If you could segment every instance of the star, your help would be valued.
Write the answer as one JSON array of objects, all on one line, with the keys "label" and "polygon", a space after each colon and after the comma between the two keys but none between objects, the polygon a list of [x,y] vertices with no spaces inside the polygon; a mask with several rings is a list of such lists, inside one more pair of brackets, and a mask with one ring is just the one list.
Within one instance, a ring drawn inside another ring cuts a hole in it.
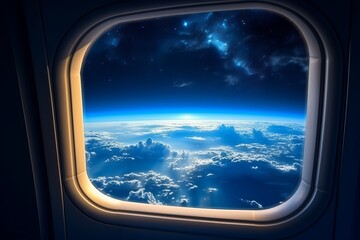
[{"label": "star", "polygon": [[117,47],[119,43],[119,39],[115,38],[113,38],[112,37],[111,42],[110,44],[115,47]]}]

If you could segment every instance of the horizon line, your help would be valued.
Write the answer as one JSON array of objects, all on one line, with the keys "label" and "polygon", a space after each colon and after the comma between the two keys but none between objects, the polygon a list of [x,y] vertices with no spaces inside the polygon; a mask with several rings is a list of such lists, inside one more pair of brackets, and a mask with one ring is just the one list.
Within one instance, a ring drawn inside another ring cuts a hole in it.
[{"label": "horizon line", "polygon": [[97,123],[95,122],[104,123],[109,122],[146,121],[211,121],[227,121],[232,120],[234,121],[245,120],[278,121],[306,121],[306,114],[296,114],[292,113],[284,114],[275,113],[271,114],[210,114],[188,113],[182,113],[160,114],[156,113],[154,114],[138,114],[104,115],[99,115],[95,117],[88,117],[84,116],[83,119],[84,123]]}]

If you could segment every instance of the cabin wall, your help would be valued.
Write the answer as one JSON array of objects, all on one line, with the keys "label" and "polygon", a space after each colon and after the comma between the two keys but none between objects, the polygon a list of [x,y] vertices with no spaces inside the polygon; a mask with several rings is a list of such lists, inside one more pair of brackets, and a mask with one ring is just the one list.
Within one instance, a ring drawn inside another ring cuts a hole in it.
[{"label": "cabin wall", "polygon": [[[99,239],[189,239],[209,240],[224,239],[213,236],[199,236],[187,234],[154,230],[132,228],[101,223],[87,216],[78,209],[71,200],[61,182],[54,142],[53,130],[50,126],[54,117],[43,111],[50,102],[49,96],[37,96],[36,92],[42,89],[34,85],[46,87],[48,80],[52,78],[55,55],[64,34],[82,17],[101,6],[117,2],[126,6],[132,1],[62,0],[41,0],[32,2],[18,0],[0,2],[1,14],[0,29],[1,33],[0,44],[2,60],[0,66],[1,79],[0,95],[3,112],[1,120],[1,134],[3,138],[1,142],[1,179],[5,192],[1,192],[1,223],[0,239],[7,239],[7,235],[14,239],[51,239]],[[357,24],[360,20],[360,1],[352,0],[331,2],[324,0],[306,0],[312,6],[329,22],[336,34],[342,50],[344,62],[343,85],[343,99],[342,106],[344,114],[339,131],[344,133],[339,138],[338,167],[334,176],[335,182],[333,196],[327,209],[317,221],[305,231],[290,238],[293,239],[360,239],[360,206],[360,150],[360,119],[359,115],[360,89],[360,71],[359,67],[360,29]],[[141,4],[150,4],[147,0]],[[24,117],[24,105],[27,105]]]},{"label": "cabin wall", "polygon": [[0,239],[39,239],[40,233],[34,183],[30,156],[20,93],[16,70],[12,53],[10,40],[7,30],[2,18],[1,17],[0,26],[1,35],[0,40],[0,48],[1,58],[0,71],[1,75],[0,80],[1,84],[0,91],[1,107],[2,111],[1,118],[1,153],[0,157],[1,165],[1,172],[0,177],[2,185],[1,190],[1,208]]}]

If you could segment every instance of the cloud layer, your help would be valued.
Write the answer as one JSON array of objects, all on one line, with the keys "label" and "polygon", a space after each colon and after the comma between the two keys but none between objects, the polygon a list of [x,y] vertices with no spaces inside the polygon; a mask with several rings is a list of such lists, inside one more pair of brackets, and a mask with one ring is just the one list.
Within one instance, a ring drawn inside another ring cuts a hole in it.
[{"label": "cloud layer", "polygon": [[[173,123],[153,125],[149,124],[146,133],[139,132],[139,127],[134,124],[133,130],[128,126],[127,131],[142,137],[146,139],[135,144],[122,143],[117,140],[123,133],[100,131],[86,131],[87,170],[93,184],[104,193],[119,199],[137,202],[166,205],[219,208],[253,209],[270,207],[284,201],[296,190],[301,175],[304,133],[302,124],[283,124],[253,123],[221,124],[210,127],[199,125],[188,126],[179,124],[177,128],[172,128]],[[172,143],[182,141],[183,148],[174,148]],[[150,126],[153,126],[154,133],[149,133]]]}]

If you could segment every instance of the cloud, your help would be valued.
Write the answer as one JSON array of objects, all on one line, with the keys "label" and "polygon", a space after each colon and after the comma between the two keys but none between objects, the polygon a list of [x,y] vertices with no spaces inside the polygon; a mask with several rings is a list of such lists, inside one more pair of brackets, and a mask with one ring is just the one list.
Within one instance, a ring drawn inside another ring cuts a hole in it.
[{"label": "cloud", "polygon": [[191,185],[193,186],[189,187],[188,191],[189,190],[197,189],[199,187],[196,185]]},{"label": "cloud", "polygon": [[144,144],[141,140],[139,143],[135,145],[125,146],[121,151],[122,153],[126,153],[128,155],[132,157],[136,160],[153,161],[157,161],[166,159],[170,154],[170,147],[160,142],[155,142],[150,138],[148,138]]},{"label": "cloud", "polygon": [[302,57],[287,55],[278,55],[276,56],[272,56],[270,59],[270,64],[275,71],[287,66],[291,64],[298,66],[305,72],[308,71],[308,57]]},{"label": "cloud", "polygon": [[211,187],[207,189],[207,192],[210,193],[216,192],[219,190],[217,188],[213,188]]},{"label": "cloud", "polygon": [[[146,203],[157,204],[169,204],[173,203],[172,205],[176,204],[176,197],[180,194],[178,193],[180,186],[175,183],[173,179],[165,175],[152,171],[148,172],[133,172],[125,174],[121,176],[102,176],[90,179],[93,185],[106,194],[112,197],[123,200]],[[177,202],[180,202],[179,198]]]},{"label": "cloud", "polygon": [[191,136],[193,137],[186,137],[186,138],[199,141],[204,141],[207,139],[203,137]]},{"label": "cloud", "polygon": [[84,135],[85,141],[86,142],[92,140],[102,141],[107,140],[114,140],[114,139],[112,135],[114,135],[110,132],[102,131],[93,131],[89,130],[91,131],[85,131],[85,137]]},{"label": "cloud", "polygon": [[246,208],[253,208],[251,207],[259,208],[260,208],[260,209],[264,207],[261,205],[261,204],[254,200],[247,200],[241,199],[241,201],[247,205],[249,206]]},{"label": "cloud", "polygon": [[235,58],[231,61],[233,61],[233,64],[236,69],[240,69],[247,75],[253,75],[257,73],[252,69],[250,67],[248,63],[245,59]]},{"label": "cloud", "polygon": [[[117,142],[109,141],[108,138],[102,139],[92,138],[86,141],[86,155],[88,162],[88,171],[90,172],[90,176],[101,175],[115,175],[125,171],[147,171],[152,169],[167,159],[171,154],[170,148],[169,146],[158,141],[153,141],[151,137],[144,142],[141,141],[134,145],[124,145]],[[107,166],[102,163],[112,164]],[[96,154],[91,155],[91,151]],[[117,166],[113,164],[117,162]]]},{"label": "cloud", "polygon": [[239,80],[240,79],[236,77],[231,75],[227,75],[229,76],[226,76],[225,80],[224,80],[226,84],[230,85],[228,86],[233,86],[238,84]]},{"label": "cloud", "polygon": [[[296,188],[301,175],[304,137],[303,127],[298,124],[254,124],[247,122],[231,124],[212,124],[198,125],[194,122],[190,128],[182,123],[166,125],[160,122],[154,127],[165,129],[163,133],[169,137],[163,140],[168,144],[153,139],[150,134],[146,141],[141,141],[136,144],[124,145],[113,140],[114,134],[96,134],[92,133],[92,138],[87,141],[87,153],[89,159],[88,172],[94,185],[106,194],[124,200],[178,206],[230,208],[234,209],[268,207],[286,200]],[[174,143],[189,141],[195,148],[173,148]],[[203,144],[202,148],[197,147],[196,142]],[[105,140],[101,141],[98,136],[104,136]],[[238,199],[252,199],[242,201]],[[142,128],[147,128],[145,123]],[[132,131],[130,126],[127,131]]]},{"label": "cloud", "polygon": [[189,87],[193,85],[193,82],[174,82],[173,87],[178,88],[180,88]]},{"label": "cloud", "polygon": [[259,130],[253,129],[252,132],[252,141],[260,144],[269,144],[270,142],[269,140],[261,130]]},{"label": "cloud", "polygon": [[150,192],[146,192],[144,188],[141,188],[136,191],[130,191],[128,196],[126,199],[126,200],[134,202],[147,203],[158,205],[162,205],[162,203],[161,202],[156,200],[155,196]]},{"label": "cloud", "polygon": [[[253,142],[266,143],[271,143],[271,142],[266,133],[266,126],[256,129],[249,126],[243,126],[242,124],[238,123],[236,127],[233,125],[221,123],[220,120],[217,124],[205,122],[200,124],[189,123],[178,121],[182,126],[172,123],[168,126],[157,126],[153,133],[148,133],[141,136],[146,137],[155,137],[159,138],[163,141],[171,142],[171,146],[176,149],[183,148],[193,150],[207,149],[221,145],[224,146],[234,146],[241,143],[249,143]],[[193,126],[187,126],[183,124],[193,124]]]},{"label": "cloud", "polygon": [[268,126],[266,130],[269,132],[274,133],[282,134],[286,134],[303,135],[304,133],[304,129],[302,128],[297,127],[299,126],[295,126],[289,127],[291,126],[275,125],[276,124]]},{"label": "cloud", "polygon": [[[274,160],[271,154],[271,150],[267,149],[265,153],[259,152],[252,153],[248,151],[242,152],[238,152],[230,150],[220,151],[213,151],[207,155],[204,153],[197,155],[211,157],[206,159],[190,158],[184,165],[179,164],[171,169],[179,173],[177,175],[182,177],[181,181],[187,183],[191,182],[194,185],[188,185],[187,190],[193,190],[189,192],[188,198],[193,205],[211,206],[212,202],[221,201],[216,204],[220,204],[224,201],[227,202],[227,207],[252,209],[261,208],[265,206],[275,205],[280,202],[286,200],[296,188],[300,179],[301,173],[301,163],[295,162],[293,158],[289,163],[282,163]],[[205,193],[216,193],[216,195],[211,195],[207,196],[203,199],[204,194],[200,194],[199,189]],[[234,199],[255,199],[253,200],[240,203]],[[283,192],[291,193],[284,198]],[[247,144],[248,149],[252,149],[251,144]],[[217,200],[218,197],[223,200]],[[264,150],[267,148],[259,148]]]},{"label": "cloud", "polygon": [[183,198],[180,200],[180,206],[186,207],[186,205],[187,207],[189,203],[189,199]]},{"label": "cloud", "polygon": [[234,126],[228,126],[224,124],[222,124],[214,131],[216,135],[217,136],[221,137],[223,142],[227,144],[234,145],[241,142],[241,135],[235,130]]},{"label": "cloud", "polygon": [[108,195],[116,198],[123,199],[124,199],[124,197],[128,195],[129,191],[138,190],[141,186],[141,181],[136,179],[129,180],[125,180],[122,178],[118,176],[113,177],[109,176],[109,177],[102,176],[100,177],[90,179],[93,185]]}]

